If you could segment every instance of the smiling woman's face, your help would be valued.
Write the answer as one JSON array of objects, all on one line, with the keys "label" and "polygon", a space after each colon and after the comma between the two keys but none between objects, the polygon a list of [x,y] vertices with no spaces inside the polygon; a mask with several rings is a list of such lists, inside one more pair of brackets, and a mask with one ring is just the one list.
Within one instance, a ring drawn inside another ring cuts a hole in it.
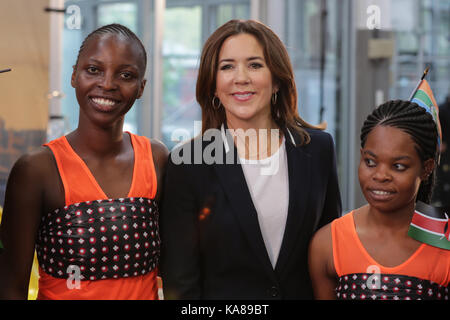
[{"label": "smiling woman's face", "polygon": [[107,34],[94,37],[85,46],[73,71],[71,83],[75,89],[78,102],[80,106],[80,120],[85,117],[103,126],[110,124],[124,117],[136,100],[141,97],[145,85],[143,65],[143,59],[142,52],[137,43],[119,35]]},{"label": "smiling woman's face", "polygon": [[368,135],[364,148],[361,149],[361,158],[358,172],[361,189],[366,199],[371,206],[376,209],[383,212],[391,212],[407,206],[414,206],[417,193],[422,179],[426,177],[424,166],[415,147],[415,143],[409,134],[397,128],[378,125]]},{"label": "smiling woman's face", "polygon": [[219,54],[217,75],[216,78],[216,95],[220,100],[225,109],[227,120],[236,126],[243,127],[258,123],[259,119],[265,121],[271,118],[271,95],[279,89],[273,84],[271,72],[266,63],[262,47],[255,37],[245,33],[232,36],[225,40],[222,46]]}]

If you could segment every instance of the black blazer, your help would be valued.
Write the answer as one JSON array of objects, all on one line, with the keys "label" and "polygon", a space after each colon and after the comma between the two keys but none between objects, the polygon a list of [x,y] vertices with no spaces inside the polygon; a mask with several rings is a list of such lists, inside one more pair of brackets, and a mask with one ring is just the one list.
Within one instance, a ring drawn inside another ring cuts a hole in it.
[{"label": "black blazer", "polygon": [[[289,203],[287,221],[278,259],[274,270],[268,256],[260,229],[257,216],[241,165],[237,161],[237,152],[234,148],[234,164],[174,164],[174,155],[183,155],[191,151],[191,161],[195,160],[193,150],[197,147],[197,157],[211,143],[199,137],[172,152],[167,166],[165,186],[160,214],[161,254],[160,267],[165,299],[313,299],[308,269],[307,254],[309,241],[316,230],[341,215],[341,201],[337,178],[335,150],[332,138],[329,134],[318,130],[308,129],[311,139],[309,145],[299,146],[298,134],[285,132],[289,180]],[[217,138],[214,142],[220,142],[223,149],[223,138]],[[228,135],[228,146],[235,147]]]}]

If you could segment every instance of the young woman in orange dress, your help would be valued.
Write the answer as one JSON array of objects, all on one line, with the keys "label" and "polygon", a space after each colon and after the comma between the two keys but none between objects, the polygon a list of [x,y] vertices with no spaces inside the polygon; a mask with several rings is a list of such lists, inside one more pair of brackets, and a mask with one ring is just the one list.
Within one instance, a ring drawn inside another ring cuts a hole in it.
[{"label": "young woman in orange dress", "polygon": [[86,38],[81,46],[71,79],[80,108],[78,126],[76,130],[47,144],[34,153],[22,156],[13,167],[8,181],[0,236],[5,250],[0,256],[0,299],[26,299],[31,266],[35,249],[38,257],[40,274],[38,299],[158,299],[157,277],[159,256],[158,203],[160,196],[160,184],[168,154],[166,147],[161,143],[147,138],[123,131],[124,117],[143,92],[145,85],[146,53],[145,48],[133,32],[121,25],[114,24],[98,28]]},{"label": "young woman in orange dress", "polygon": [[315,298],[320,299],[391,299],[395,300],[426,299],[448,299],[448,287],[450,279],[450,251],[419,242],[407,234],[415,211],[416,201],[430,203],[437,158],[438,131],[432,116],[425,109],[414,103],[407,101],[389,101],[374,110],[364,123],[361,132],[361,158],[358,171],[361,188],[368,204],[349,213],[320,229],[314,236],[310,244],[309,255],[309,266]]}]

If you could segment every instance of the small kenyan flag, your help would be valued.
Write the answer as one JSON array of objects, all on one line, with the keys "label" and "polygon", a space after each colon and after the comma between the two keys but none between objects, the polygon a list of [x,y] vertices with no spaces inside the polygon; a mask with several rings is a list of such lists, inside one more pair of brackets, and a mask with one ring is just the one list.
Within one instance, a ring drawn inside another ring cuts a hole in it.
[{"label": "small kenyan flag", "polygon": [[421,242],[437,247],[448,250],[450,250],[450,232],[448,211],[444,208],[437,208],[426,204],[420,201],[418,201],[415,208],[415,212],[412,219],[409,230],[408,235]]}]

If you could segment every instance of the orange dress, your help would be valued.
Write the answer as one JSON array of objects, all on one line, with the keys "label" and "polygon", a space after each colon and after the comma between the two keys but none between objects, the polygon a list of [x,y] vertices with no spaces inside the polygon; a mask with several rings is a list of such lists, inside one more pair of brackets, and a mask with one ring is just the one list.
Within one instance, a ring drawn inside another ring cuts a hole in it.
[{"label": "orange dress", "polygon": [[338,299],[381,299],[385,300],[390,299],[397,300],[424,299],[448,300],[449,295],[448,290],[450,279],[450,251],[423,244],[405,261],[396,267],[386,267],[380,264],[371,257],[362,244],[357,234],[354,221],[354,213],[350,212],[342,217],[333,221],[331,226],[332,232],[333,256],[335,269],[340,281],[336,290]]},{"label": "orange dress", "polygon": [[65,191],[65,206],[43,217],[39,228],[36,246],[40,273],[38,299],[62,299],[66,300],[79,299],[158,299],[157,272],[159,254],[158,211],[154,199],[157,188],[157,180],[152,155],[151,145],[148,139],[129,133],[134,151],[134,165],[132,183],[127,198],[119,199],[108,199],[87,166],[71,147],[65,136],[52,141],[46,145],[52,150]]}]

